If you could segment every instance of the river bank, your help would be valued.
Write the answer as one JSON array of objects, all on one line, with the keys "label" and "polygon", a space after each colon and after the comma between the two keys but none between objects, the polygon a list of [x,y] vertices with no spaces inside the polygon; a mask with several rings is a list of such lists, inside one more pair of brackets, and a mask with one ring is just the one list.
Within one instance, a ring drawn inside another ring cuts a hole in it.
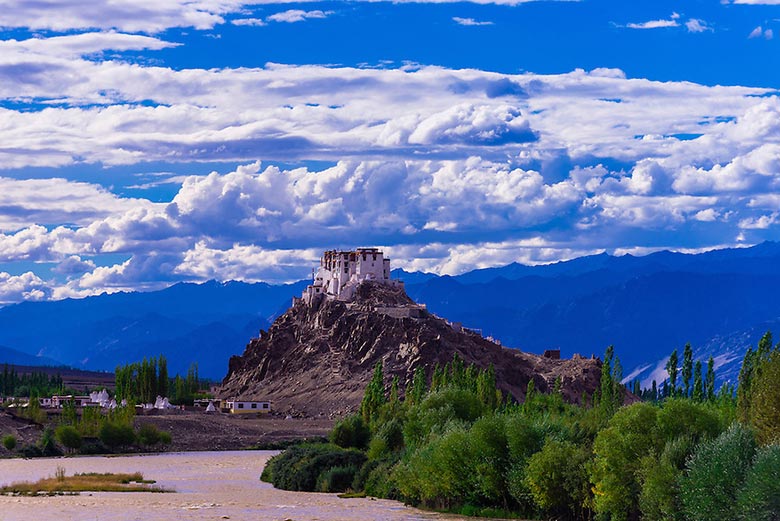
[{"label": "river bank", "polygon": [[58,466],[64,468],[67,474],[78,472],[141,472],[146,478],[156,480],[159,485],[177,491],[171,494],[139,493],[87,493],[77,496],[33,497],[0,497],[0,510],[4,521],[54,520],[61,521],[81,520],[108,521],[168,521],[172,519],[195,520],[273,521],[294,520],[344,521],[373,520],[455,520],[463,517],[420,511],[395,501],[364,498],[342,499],[335,494],[302,493],[279,490],[258,480],[263,467],[275,451],[209,451],[109,457],[94,456],[71,458],[9,459],[0,461],[0,485],[22,480],[34,480],[54,474]]}]

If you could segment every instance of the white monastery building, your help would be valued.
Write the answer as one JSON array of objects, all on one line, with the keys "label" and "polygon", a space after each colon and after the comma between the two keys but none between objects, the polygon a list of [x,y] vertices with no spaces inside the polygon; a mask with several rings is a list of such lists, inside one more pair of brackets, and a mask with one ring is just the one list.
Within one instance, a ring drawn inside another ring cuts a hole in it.
[{"label": "white monastery building", "polygon": [[[357,287],[362,281],[373,281],[396,287],[403,287],[403,282],[399,280],[390,278],[390,258],[384,258],[383,252],[377,248],[358,248],[353,251],[343,251],[333,250],[325,251],[320,260],[320,267],[313,273],[313,283],[305,289],[300,300],[310,305],[321,294],[327,299],[348,300],[353,297]],[[294,304],[300,299],[294,299]]]}]

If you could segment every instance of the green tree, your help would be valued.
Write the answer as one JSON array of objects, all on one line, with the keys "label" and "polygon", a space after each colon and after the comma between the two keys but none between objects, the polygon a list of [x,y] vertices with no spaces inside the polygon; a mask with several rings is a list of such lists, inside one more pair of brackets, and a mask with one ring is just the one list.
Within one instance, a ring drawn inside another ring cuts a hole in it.
[{"label": "green tree", "polygon": [[427,392],[427,388],[425,370],[422,366],[418,366],[415,370],[412,382],[412,387],[411,392],[407,392],[405,398],[412,405],[421,403],[424,397]]},{"label": "green tree", "polygon": [[675,396],[677,393],[677,389],[676,384],[678,372],[678,356],[676,348],[670,356],[665,367],[668,374],[668,388],[665,393],[667,397],[671,396]]},{"label": "green tree", "polygon": [[573,519],[580,519],[589,494],[589,485],[586,467],[589,455],[585,447],[579,447],[571,442],[548,439],[541,450],[529,458],[526,471],[525,482],[536,505],[548,516],[563,516]]},{"label": "green tree", "polygon": [[657,413],[657,408],[651,404],[640,402],[620,409],[610,420],[607,427],[599,432],[595,439],[593,449],[595,458],[591,470],[591,479],[595,496],[594,501],[596,512],[615,521],[624,521],[637,516],[639,509],[638,504],[640,488],[638,473],[642,456],[647,455],[656,445],[655,432]]},{"label": "green tree", "polygon": [[72,425],[59,425],[55,431],[55,437],[57,441],[72,453],[81,448],[83,441],[82,437],[78,430]]},{"label": "green tree", "polygon": [[747,474],[744,487],[740,490],[738,500],[738,511],[740,515],[739,519],[746,521],[780,521],[780,445],[772,445],[759,450],[750,469]]},{"label": "green tree", "polygon": [[715,381],[714,360],[711,355],[708,360],[707,366],[707,370],[704,382],[705,393],[707,401],[713,401],[715,398]]},{"label": "green tree", "polygon": [[694,401],[700,402],[704,401],[705,393],[702,376],[702,365],[700,360],[696,360],[694,368],[694,379],[692,397]]},{"label": "green tree", "polygon": [[385,395],[383,368],[381,360],[376,363],[372,377],[368,384],[360,407],[361,415],[366,423],[371,424],[376,418],[380,409],[386,402]]},{"label": "green tree", "polygon": [[131,425],[117,422],[107,421],[102,424],[99,431],[99,438],[103,444],[112,449],[129,446],[135,442],[136,437]]},{"label": "green tree", "polygon": [[689,397],[691,396],[691,379],[693,375],[693,352],[690,343],[686,343],[684,347],[682,367],[681,372],[684,390],[684,396]]},{"label": "green tree", "polygon": [[160,355],[157,362],[158,374],[157,392],[158,392],[160,396],[166,397],[169,396],[169,379],[167,367],[167,359],[162,355]]},{"label": "green tree", "polygon": [[752,431],[735,422],[728,430],[712,441],[706,441],[699,445],[687,463],[687,471],[680,481],[680,486],[683,510],[689,521],[732,521],[739,518],[737,495],[742,485],[755,453],[756,445]]},{"label": "green tree", "polygon": [[755,428],[758,441],[763,445],[780,442],[780,351],[775,351],[770,354],[768,359],[761,363],[761,368],[752,384],[748,418],[750,422]]}]

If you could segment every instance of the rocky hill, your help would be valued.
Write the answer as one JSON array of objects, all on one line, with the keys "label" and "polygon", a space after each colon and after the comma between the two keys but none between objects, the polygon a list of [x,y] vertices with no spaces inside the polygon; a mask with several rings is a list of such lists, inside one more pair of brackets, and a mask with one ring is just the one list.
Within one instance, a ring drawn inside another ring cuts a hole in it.
[{"label": "rocky hill", "polygon": [[567,360],[557,360],[504,348],[474,332],[435,316],[413,302],[403,290],[365,281],[359,286],[354,298],[348,302],[322,299],[310,305],[298,302],[275,321],[269,330],[250,342],[242,356],[230,358],[229,371],[222,384],[220,396],[272,400],[275,411],[306,416],[341,416],[357,410],[376,361],[383,361],[386,379],[399,376],[402,390],[411,379],[417,367],[425,367],[429,377],[436,363],[445,364],[456,354],[466,363],[485,368],[492,364],[495,369],[498,387],[518,400],[522,400],[529,380],[534,379],[536,388],[543,391],[551,389],[556,379],[561,377],[563,394],[567,400],[578,400],[583,392],[592,393],[600,379],[600,361],[577,356]]}]

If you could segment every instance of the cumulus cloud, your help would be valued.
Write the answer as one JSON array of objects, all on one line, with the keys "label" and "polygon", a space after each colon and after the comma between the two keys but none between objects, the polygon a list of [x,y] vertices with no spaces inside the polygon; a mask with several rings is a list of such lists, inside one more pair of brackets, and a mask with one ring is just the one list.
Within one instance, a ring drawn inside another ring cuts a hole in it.
[{"label": "cumulus cloud", "polygon": [[11,275],[5,272],[0,272],[0,305],[23,301],[30,301],[43,300],[50,296],[51,292],[47,283],[32,272],[27,272],[17,276]]},{"label": "cumulus cloud", "polygon": [[495,24],[491,21],[479,21],[472,18],[453,17],[452,20],[456,22],[457,24],[465,26],[487,26]]},{"label": "cumulus cloud", "polygon": [[695,19],[693,18],[684,23],[688,31],[692,33],[698,33],[710,31],[713,31],[712,27],[710,27],[706,21],[699,19]]},{"label": "cumulus cloud", "polygon": [[[275,5],[292,3],[292,0],[78,0],[40,0],[33,2],[26,0],[6,0],[0,24],[7,28],[26,28],[34,30],[45,29],[59,31],[94,29],[108,30],[113,29],[128,32],[158,33],[175,27],[190,27],[201,30],[210,29],[219,24],[225,23],[226,19],[258,5]],[[477,3],[487,3],[503,5],[517,5],[537,0],[471,0]],[[424,2],[441,3],[442,0],[396,0],[396,2]]]}]

